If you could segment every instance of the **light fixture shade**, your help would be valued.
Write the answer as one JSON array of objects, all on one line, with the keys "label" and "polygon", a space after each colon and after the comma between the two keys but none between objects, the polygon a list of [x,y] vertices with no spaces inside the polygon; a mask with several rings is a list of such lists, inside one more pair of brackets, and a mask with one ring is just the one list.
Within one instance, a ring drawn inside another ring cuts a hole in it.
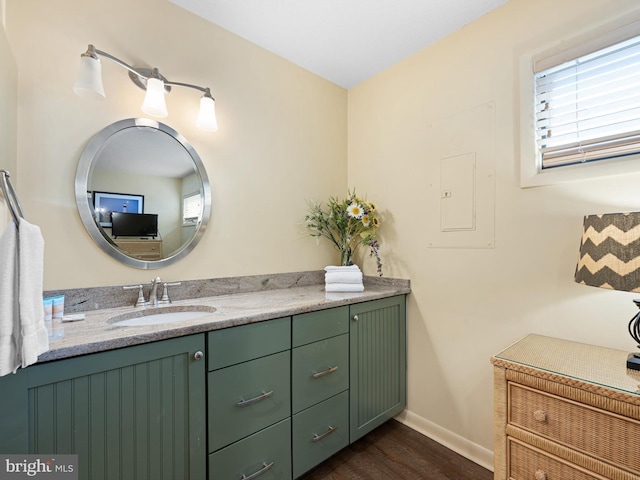
[{"label": "light fixture shade", "polygon": [[81,55],[80,69],[72,90],[78,95],[104,99],[105,95],[102,80],[101,67],[101,63],[99,59],[86,55]]},{"label": "light fixture shade", "polygon": [[585,216],[580,251],[580,255],[575,274],[575,281],[582,284],[621,291],[640,292],[640,211],[631,213],[620,213]]},{"label": "light fixture shade", "polygon": [[142,111],[152,116],[159,117],[166,117],[168,114],[165,99],[164,81],[157,78],[149,78],[146,82],[146,93],[142,107]]},{"label": "light fixture shade", "polygon": [[200,110],[195,124],[202,130],[214,132],[218,130],[218,128],[215,110],[215,100],[211,96],[203,95],[200,100]]}]

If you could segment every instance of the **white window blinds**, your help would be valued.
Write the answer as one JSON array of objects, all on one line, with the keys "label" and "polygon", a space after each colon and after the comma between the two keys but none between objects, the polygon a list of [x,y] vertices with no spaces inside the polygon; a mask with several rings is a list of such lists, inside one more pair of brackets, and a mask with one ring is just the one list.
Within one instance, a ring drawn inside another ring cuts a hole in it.
[{"label": "white window blinds", "polygon": [[536,139],[543,169],[591,161],[602,160],[640,153],[640,36],[536,73],[535,78],[535,103]]},{"label": "white window blinds", "polygon": [[202,215],[202,200],[201,196],[199,192],[194,193],[190,194],[183,197],[183,225],[192,225],[197,223],[201,221]]}]

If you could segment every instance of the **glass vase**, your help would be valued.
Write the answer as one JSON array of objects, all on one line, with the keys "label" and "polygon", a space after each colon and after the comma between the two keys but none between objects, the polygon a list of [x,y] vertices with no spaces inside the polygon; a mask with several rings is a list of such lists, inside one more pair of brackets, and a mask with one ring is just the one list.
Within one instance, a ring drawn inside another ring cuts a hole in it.
[{"label": "glass vase", "polygon": [[341,266],[348,266],[353,265],[352,256],[352,249],[349,247],[344,247],[340,249],[341,259]]}]

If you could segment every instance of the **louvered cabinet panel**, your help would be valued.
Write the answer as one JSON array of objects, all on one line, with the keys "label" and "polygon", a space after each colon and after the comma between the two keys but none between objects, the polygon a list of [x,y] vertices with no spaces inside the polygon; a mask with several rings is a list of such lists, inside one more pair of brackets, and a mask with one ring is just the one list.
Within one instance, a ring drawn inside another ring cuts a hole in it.
[{"label": "louvered cabinet panel", "polygon": [[205,410],[205,361],[194,360],[195,351],[204,351],[204,335],[196,335],[34,366],[28,370],[28,413],[29,451],[33,453],[71,453],[79,455],[79,478],[92,480],[204,478],[206,465]]},{"label": "louvered cabinet panel", "polygon": [[402,411],[406,404],[406,308],[404,295],[352,305],[350,311],[350,442],[353,442]]}]

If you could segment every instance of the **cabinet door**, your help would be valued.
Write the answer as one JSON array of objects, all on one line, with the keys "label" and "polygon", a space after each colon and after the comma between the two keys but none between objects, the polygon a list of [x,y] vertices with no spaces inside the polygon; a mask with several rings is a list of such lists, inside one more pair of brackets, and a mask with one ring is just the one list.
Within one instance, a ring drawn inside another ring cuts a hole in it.
[{"label": "cabinet door", "polygon": [[32,453],[53,453],[78,454],[80,479],[99,480],[181,478],[202,478],[206,475],[205,400],[205,362],[194,359],[195,352],[204,350],[204,335],[195,335],[31,366],[18,372],[25,390],[17,394],[27,400],[25,405],[27,425],[22,425],[28,436],[28,451]]},{"label": "cabinet door", "polygon": [[402,411],[406,405],[406,314],[405,295],[351,305],[350,311],[350,442],[353,442]]}]

